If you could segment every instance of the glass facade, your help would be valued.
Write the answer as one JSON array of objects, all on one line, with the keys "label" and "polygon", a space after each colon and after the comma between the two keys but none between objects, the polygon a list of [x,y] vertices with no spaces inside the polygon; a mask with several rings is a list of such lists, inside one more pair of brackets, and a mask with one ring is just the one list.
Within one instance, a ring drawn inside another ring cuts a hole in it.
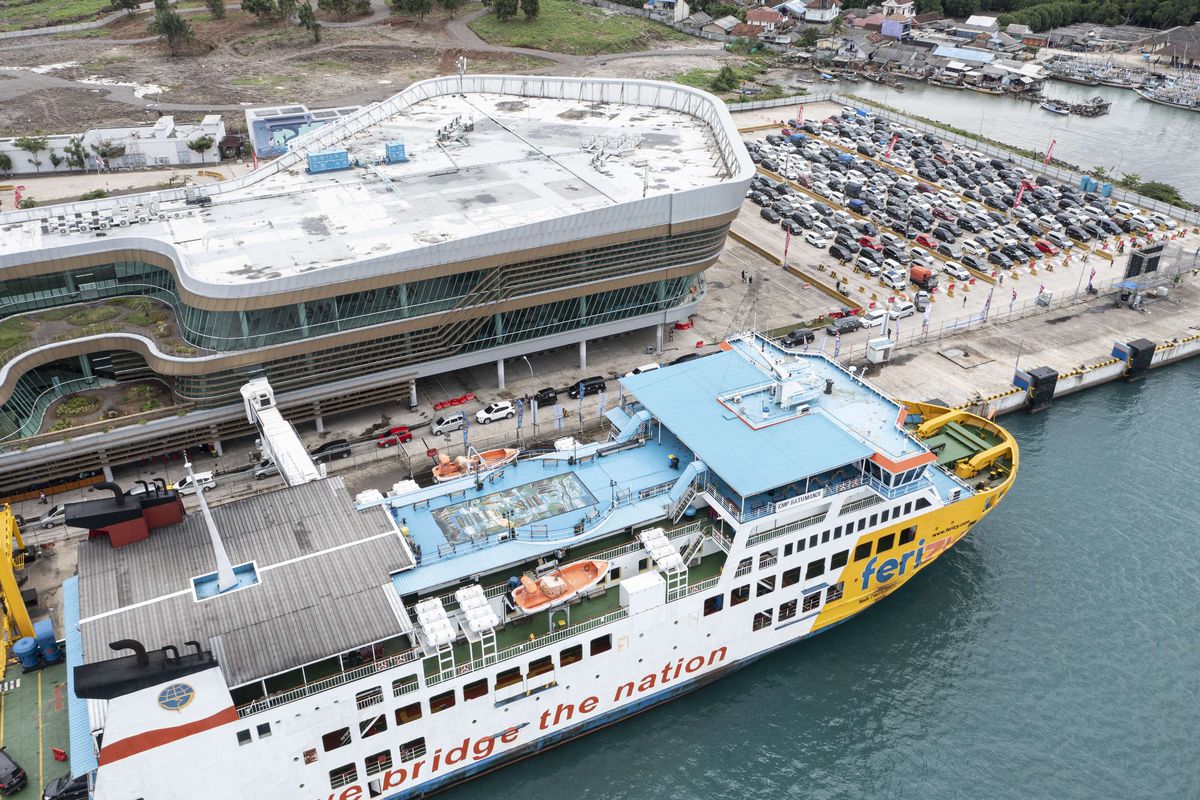
[{"label": "glass facade", "polygon": [[726,227],[641,240],[474,271],[409,282],[312,301],[249,311],[212,311],[190,307],[180,300],[172,273],[138,261],[125,261],[71,271],[0,281],[0,319],[15,314],[111,297],[145,295],[161,300],[174,308],[182,337],[192,346],[210,351],[227,352],[257,348],[458,309],[465,309],[590,282],[635,275],[667,266],[688,264],[716,257],[723,245]]},{"label": "glass facade", "polygon": [[[166,378],[177,398],[207,409],[240,402],[239,390],[248,378],[265,375],[280,393],[330,383],[663,311],[697,299],[703,280],[700,274],[634,284],[647,271],[698,263],[718,256],[728,227],[644,239],[288,305],[249,311],[214,311],[194,308],[181,301],[171,272],[139,261],[124,261],[44,275],[0,281],[0,317],[117,297],[147,296],[171,306],[183,338],[189,345],[208,352],[235,352],[434,314],[454,311],[448,321],[400,334],[332,346],[300,355],[194,376]],[[47,406],[59,397],[97,384],[154,376],[143,360],[131,351],[87,355],[43,365],[21,376],[12,396],[0,406],[0,443],[35,434]],[[489,313],[489,305],[542,293],[585,292],[587,282],[629,278],[621,288],[570,297],[525,308]]]}]

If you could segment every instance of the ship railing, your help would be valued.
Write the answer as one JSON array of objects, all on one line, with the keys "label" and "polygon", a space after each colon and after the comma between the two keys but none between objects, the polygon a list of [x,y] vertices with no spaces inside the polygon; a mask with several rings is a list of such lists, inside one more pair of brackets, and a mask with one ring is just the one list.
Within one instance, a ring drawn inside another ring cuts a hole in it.
[{"label": "ship railing", "polygon": [[587,632],[620,619],[628,615],[628,610],[623,607],[609,613],[575,625],[563,628],[529,641],[518,644],[501,651],[494,656],[481,657],[458,665],[450,675],[444,675],[439,673],[427,677],[427,684],[431,686],[452,678],[473,672],[480,669],[555,643],[572,636]]},{"label": "ship railing", "polygon": [[782,526],[753,534],[747,541],[747,548],[803,529],[823,522],[828,514],[827,510],[792,522]]},{"label": "ship railing", "polygon": [[877,494],[873,493],[857,500],[848,503],[844,505],[841,512],[843,515],[858,511],[876,504],[883,502],[883,498]]},{"label": "ship railing", "polygon": [[890,487],[874,478],[867,478],[867,484],[886,499],[892,499],[916,490],[932,485],[932,481],[927,476],[922,476],[916,480],[911,481],[901,486],[894,486]]},{"label": "ship railing", "polygon": [[734,574],[735,579],[750,573],[753,569],[753,562],[751,558],[746,558],[743,563],[739,565]]},{"label": "ship railing", "polygon": [[671,602],[696,593],[708,590],[716,586],[720,579],[719,575],[700,582],[692,584],[676,593],[669,594],[667,600]]},{"label": "ship railing", "polygon": [[363,666],[265,698],[237,708],[238,717],[247,717],[278,706],[358,680],[369,675],[384,671],[417,660],[418,656],[414,649],[393,656],[377,660]]},{"label": "ship railing", "polygon": [[[610,561],[618,557],[644,549],[644,547],[640,541],[635,541],[608,549],[588,557],[598,560]],[[674,544],[676,540],[690,537],[705,526],[705,522],[698,521],[667,531],[668,540]]]}]

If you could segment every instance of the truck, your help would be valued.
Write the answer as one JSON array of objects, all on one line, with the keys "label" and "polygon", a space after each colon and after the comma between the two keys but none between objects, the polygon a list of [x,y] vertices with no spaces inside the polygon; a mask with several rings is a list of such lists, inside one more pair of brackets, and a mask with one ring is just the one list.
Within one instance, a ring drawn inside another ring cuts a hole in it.
[{"label": "truck", "polygon": [[913,265],[910,269],[909,275],[910,281],[921,289],[931,291],[937,286],[938,278],[931,268],[925,266]]}]

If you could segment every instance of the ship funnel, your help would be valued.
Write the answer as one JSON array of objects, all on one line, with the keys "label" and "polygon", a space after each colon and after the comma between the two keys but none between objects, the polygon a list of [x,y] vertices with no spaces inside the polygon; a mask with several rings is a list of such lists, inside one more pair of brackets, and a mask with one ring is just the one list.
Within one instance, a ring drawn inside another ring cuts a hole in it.
[{"label": "ship funnel", "polygon": [[122,505],[126,499],[124,492],[119,485],[113,482],[102,482],[90,487],[92,491],[107,489],[112,492],[118,505]]},{"label": "ship funnel", "polygon": [[110,643],[109,648],[115,651],[127,650],[133,650],[137,659],[137,663],[141,666],[145,666],[150,662],[145,648],[140,641],[129,639],[125,639]]}]

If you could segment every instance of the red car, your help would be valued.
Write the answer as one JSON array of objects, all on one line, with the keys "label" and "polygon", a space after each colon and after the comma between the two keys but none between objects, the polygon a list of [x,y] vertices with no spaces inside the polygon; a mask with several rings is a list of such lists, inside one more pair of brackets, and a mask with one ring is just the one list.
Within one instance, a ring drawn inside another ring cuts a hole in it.
[{"label": "red car", "polygon": [[920,245],[931,249],[936,250],[938,243],[928,235],[922,232],[915,237],[915,242]]},{"label": "red car", "polygon": [[412,441],[413,435],[407,426],[398,426],[390,428],[387,432],[380,435],[377,439],[376,446],[385,448],[397,444],[402,444]]},{"label": "red car", "polygon": [[1040,251],[1048,255],[1056,255],[1061,251],[1055,245],[1044,239],[1038,239],[1034,246]]},{"label": "red car", "polygon": [[863,236],[858,239],[859,245],[864,248],[878,251],[882,251],[882,246],[874,241],[871,237]]},{"label": "red car", "polygon": [[947,221],[951,221],[954,219],[954,215],[947,209],[937,205],[932,211],[933,216],[939,219]]}]

